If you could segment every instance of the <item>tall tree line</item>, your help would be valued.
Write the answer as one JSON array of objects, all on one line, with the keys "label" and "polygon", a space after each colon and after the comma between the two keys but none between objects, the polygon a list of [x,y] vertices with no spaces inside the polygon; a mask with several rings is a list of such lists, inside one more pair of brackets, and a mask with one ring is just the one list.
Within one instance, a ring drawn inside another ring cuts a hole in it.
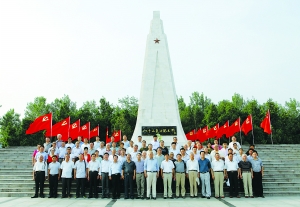
[{"label": "tall tree line", "polygon": [[[104,142],[107,126],[110,132],[119,129],[130,138],[132,136],[136,122],[138,107],[138,100],[134,97],[127,96],[118,100],[118,105],[113,105],[103,97],[97,102],[95,100],[84,102],[80,108],[66,95],[61,98],[57,98],[53,102],[47,103],[46,97],[36,97],[33,102],[28,103],[25,109],[24,118],[20,119],[20,115],[11,109],[0,118],[0,142],[4,146],[20,146],[33,145],[44,142],[44,131],[31,135],[25,135],[26,130],[34,119],[39,116],[49,112],[53,112],[53,125],[69,116],[72,123],[81,118],[81,124],[91,121],[91,129],[99,124],[100,126],[100,137]],[[231,123],[239,117],[241,118],[241,124],[249,114],[252,114],[253,120],[253,132],[256,144],[263,143],[271,143],[270,136],[264,133],[260,126],[261,122],[265,116],[267,110],[269,109],[271,113],[271,119],[273,134],[273,140],[275,144],[288,143],[300,143],[300,103],[294,99],[290,99],[285,105],[281,105],[271,99],[260,105],[256,99],[246,100],[239,94],[234,94],[230,100],[223,100],[218,103],[214,103],[202,93],[195,92],[191,94],[188,104],[182,97],[178,97],[178,103],[181,121],[183,128],[186,133],[193,129],[198,129],[207,125],[211,127],[218,123],[222,126],[228,119]],[[252,133],[250,132],[246,137],[242,132],[241,137],[243,143],[252,143]],[[228,142],[227,138],[223,137],[220,142]],[[240,134],[237,134],[239,140]]]}]

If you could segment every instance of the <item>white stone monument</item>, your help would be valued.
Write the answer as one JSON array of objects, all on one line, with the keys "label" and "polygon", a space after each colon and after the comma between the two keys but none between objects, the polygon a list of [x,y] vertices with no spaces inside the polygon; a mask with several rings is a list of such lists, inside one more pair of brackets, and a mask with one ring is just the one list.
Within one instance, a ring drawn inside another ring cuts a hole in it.
[{"label": "white stone monument", "polygon": [[135,143],[140,134],[149,144],[153,139],[153,134],[160,134],[165,142],[165,146],[170,146],[174,136],[176,136],[179,144],[185,144],[187,140],[183,130],[179,114],[177,98],[174,82],[170,58],[168,47],[167,38],[164,33],[162,20],[160,18],[160,11],[153,11],[153,19],[151,22],[150,33],[148,34],[147,41],[143,72],[138,111],[137,122],[132,139]]}]

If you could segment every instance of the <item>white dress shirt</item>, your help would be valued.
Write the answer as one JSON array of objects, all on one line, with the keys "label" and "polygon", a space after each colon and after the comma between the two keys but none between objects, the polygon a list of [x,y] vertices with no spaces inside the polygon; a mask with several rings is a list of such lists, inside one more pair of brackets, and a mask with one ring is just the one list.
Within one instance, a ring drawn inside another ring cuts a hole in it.
[{"label": "white dress shirt", "polygon": [[49,165],[48,170],[50,170],[49,174],[51,175],[55,175],[59,173],[60,165],[60,163],[58,162],[53,163],[55,162],[51,162]]},{"label": "white dress shirt", "polygon": [[100,147],[101,142],[99,141],[100,142],[95,141],[94,144],[94,148],[97,149]]},{"label": "white dress shirt", "polygon": [[83,152],[80,147],[76,148],[78,147],[74,147],[72,150],[72,154],[73,154],[75,158],[80,156],[78,155],[81,153],[83,153]]},{"label": "white dress shirt", "polygon": [[85,147],[87,147],[89,151],[90,147],[90,144],[88,143],[86,144],[82,144],[81,147],[82,152],[83,152]]},{"label": "white dress shirt", "polygon": [[109,176],[111,176],[113,174],[118,174],[118,173],[120,174],[121,173],[122,165],[121,163],[117,161],[118,162],[112,162],[109,167]]},{"label": "white dress shirt", "polygon": [[126,160],[126,156],[121,156],[121,154],[118,158],[118,162],[122,163],[120,164],[122,165]]},{"label": "white dress shirt", "polygon": [[126,148],[126,154],[130,154],[134,151],[133,147],[130,147]]},{"label": "white dress shirt", "polygon": [[229,161],[225,162],[225,167],[224,168],[228,171],[237,171],[239,167],[238,168],[238,163],[237,162],[233,160],[234,161]]},{"label": "white dress shirt", "polygon": [[72,170],[73,170],[75,166],[74,167],[74,162],[70,160],[68,162],[64,161],[62,163],[60,167],[62,169],[62,173],[61,177],[64,178],[72,178]]},{"label": "white dress shirt", "polygon": [[159,141],[154,141],[154,139],[151,143],[152,145],[152,149],[155,150],[160,146]]},{"label": "white dress shirt", "polygon": [[161,169],[162,169],[164,173],[172,173],[173,169],[175,168],[174,164],[171,160],[165,161],[167,160],[163,160],[161,164]]},{"label": "white dress shirt", "polygon": [[176,149],[170,148],[169,151],[169,155],[172,151],[174,155],[175,158],[177,155],[178,154],[181,152],[175,148]]},{"label": "white dress shirt", "polygon": [[97,149],[99,153],[99,155],[102,155],[103,157],[105,150],[106,152],[106,148],[105,147],[101,148],[100,147],[98,148]]},{"label": "white dress shirt", "polygon": [[211,166],[214,172],[215,171],[223,171],[225,166],[224,165],[224,161],[221,159],[217,160],[219,161],[216,160],[212,161]]},{"label": "white dress shirt", "polygon": [[74,169],[76,169],[76,178],[85,178],[86,176],[86,170],[88,167],[88,163],[85,162],[85,160],[80,161],[79,159],[78,161],[76,161]]},{"label": "white dress shirt", "polygon": [[102,160],[101,163],[100,169],[100,173],[109,173],[109,169],[111,162],[108,160]]},{"label": "white dress shirt", "polygon": [[197,172],[201,172],[199,170],[199,166],[198,161],[194,159],[195,160],[188,160],[186,166],[186,173],[189,173],[187,172],[192,170],[194,171],[195,169]]},{"label": "white dress shirt", "polygon": [[138,142],[136,143],[138,146],[138,151],[142,146],[142,142]]},{"label": "white dress shirt", "polygon": [[68,143],[66,144],[65,145],[66,148],[71,147],[71,150],[76,146],[72,143]]},{"label": "white dress shirt", "polygon": [[59,157],[60,158],[64,158],[66,153],[66,147],[60,147],[58,151]]},{"label": "white dress shirt", "polygon": [[131,160],[135,162],[136,160],[137,162],[137,156],[138,152],[132,152],[131,155]]},{"label": "white dress shirt", "polygon": [[130,145],[129,141],[128,140],[126,141],[122,141],[123,144],[124,142],[124,148],[127,149]]},{"label": "white dress shirt", "polygon": [[210,154],[213,162],[215,159],[215,154],[218,153],[219,153],[221,159],[223,156],[225,159],[225,156],[221,150],[220,152],[220,150],[216,152],[214,149],[213,152],[212,150]]},{"label": "white dress shirt", "polygon": [[89,162],[88,169],[89,167],[89,171],[95,171],[99,172],[100,166],[100,162],[96,161],[97,160],[93,161],[92,160]]},{"label": "white dress shirt", "polygon": [[45,171],[45,176],[47,176],[47,163],[43,161],[41,162],[39,161],[35,163],[33,169],[33,171]]}]

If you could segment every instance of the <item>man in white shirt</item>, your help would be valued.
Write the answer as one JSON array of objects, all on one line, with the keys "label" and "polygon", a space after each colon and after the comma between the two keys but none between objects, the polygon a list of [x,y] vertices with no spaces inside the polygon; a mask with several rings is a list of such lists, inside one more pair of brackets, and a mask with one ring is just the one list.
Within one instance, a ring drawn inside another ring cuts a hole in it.
[{"label": "man in white shirt", "polygon": [[152,152],[155,157],[156,153],[156,152],[157,151],[153,150],[153,148],[152,144],[148,144],[147,158],[149,158],[150,151],[151,152]]},{"label": "man in white shirt", "polygon": [[188,173],[188,177],[190,186],[190,198],[197,197],[197,185],[196,181],[197,177],[199,180],[200,175],[199,170],[199,166],[198,161],[194,159],[194,153],[192,153],[190,154],[190,158],[187,162],[186,167],[186,173]]},{"label": "man in white shirt", "polygon": [[215,154],[218,153],[219,153],[220,159],[222,159],[224,161],[225,160],[225,156],[223,152],[219,150],[219,146],[216,144],[215,143],[214,148],[213,152],[212,150],[210,154],[213,162],[215,159]]},{"label": "man in white shirt", "polygon": [[225,174],[224,167],[224,161],[221,159],[220,158],[219,153],[216,153],[215,155],[215,159],[216,160],[212,161],[211,168],[212,179],[214,180],[215,194],[215,198],[224,198],[224,192],[223,188],[224,182],[224,172]]},{"label": "man in white shirt", "polygon": [[[39,190],[40,190],[40,197],[43,198],[44,198],[44,184],[45,178],[47,175],[47,164],[44,160],[44,159],[43,155],[40,155],[36,158],[38,158],[38,161],[34,164],[33,171],[33,178],[35,181],[35,195],[32,197],[30,198],[37,198]],[[42,145],[41,147],[43,147]]]},{"label": "man in white shirt", "polygon": [[79,158],[79,154],[83,153],[83,151],[80,147],[80,143],[77,141],[75,144],[75,146],[72,150],[73,157],[75,160],[76,162]]},{"label": "man in white shirt", "polygon": [[240,198],[238,188],[238,164],[237,162],[233,160],[233,154],[229,153],[231,154],[228,154],[229,161],[225,162],[225,178],[226,176],[229,180],[230,184],[229,192],[230,194],[230,198],[231,198],[235,196],[238,198]]},{"label": "man in white shirt", "polygon": [[96,136],[96,141],[94,143],[94,148],[97,149],[100,147],[100,142],[101,144],[99,136]]},{"label": "man in white shirt", "polygon": [[85,198],[85,183],[86,179],[88,176],[88,165],[83,158],[83,154],[81,154],[79,155],[79,159],[80,160],[76,161],[74,169],[74,180],[76,180],[76,198],[79,198],[81,192],[81,197],[84,198]]},{"label": "man in white shirt", "polygon": [[56,142],[53,142],[52,145],[53,146],[49,148],[48,153],[49,155],[52,149],[54,149],[54,154],[58,156],[59,152],[58,147],[55,145],[57,145]]},{"label": "man in white shirt", "polygon": [[170,150],[169,148],[169,153],[173,152],[175,156],[181,152],[176,148],[176,142],[172,142],[171,145]]},{"label": "man in white shirt", "polygon": [[89,146],[88,139],[86,138],[84,138],[84,142],[81,146],[81,150],[84,151],[84,149],[86,146],[89,150],[90,148],[90,144]]},{"label": "man in white shirt", "polygon": [[112,188],[112,199],[116,199],[120,198],[120,193],[121,183],[120,178],[121,180],[121,169],[122,165],[121,164],[118,160],[118,156],[116,155],[114,155],[113,158],[113,163],[112,161],[109,167],[109,179],[111,180]]},{"label": "man in white shirt", "polygon": [[108,159],[109,154],[106,152],[105,151],[103,158],[102,162],[101,160],[100,173],[100,179],[102,182],[102,198],[109,198],[109,168],[111,163]]},{"label": "man in white shirt", "polygon": [[100,147],[96,148],[98,150],[99,154],[99,157],[100,155],[103,156],[106,149],[103,141],[100,142]]},{"label": "man in white shirt", "polygon": [[131,155],[132,162],[133,160],[134,162],[137,161],[138,147],[138,146],[136,143],[133,148],[133,152],[130,153]]},{"label": "man in white shirt", "polygon": [[169,159],[169,155],[167,154],[164,156],[165,158],[166,159],[162,161],[161,166],[161,174],[163,179],[164,191],[164,199],[166,199],[168,197],[172,199],[173,199],[172,194],[172,185],[171,187],[172,181],[172,177],[174,180],[175,176],[174,169],[175,168],[174,163],[170,160]]},{"label": "man in white shirt", "polygon": [[112,152],[111,156],[110,154],[108,160],[111,162],[113,162],[115,154],[116,155],[117,155],[116,150],[117,149],[113,149]]},{"label": "man in white shirt", "polygon": [[[189,155],[187,154],[184,148],[181,148],[180,150],[181,158],[185,163],[190,159]],[[177,154],[174,156],[177,157]]]},{"label": "man in white shirt", "polygon": [[50,153],[50,151],[49,150],[52,144],[50,141],[50,138],[46,137],[45,140],[45,142],[43,146],[44,146],[44,151],[48,153]]},{"label": "man in white shirt", "polygon": [[68,142],[65,146],[67,147],[65,148],[70,147],[71,147],[72,150],[75,146],[72,142],[72,138],[70,137],[68,138]]},{"label": "man in white shirt", "polygon": [[129,140],[128,142],[127,137],[125,134],[123,137],[123,141],[122,142],[124,143],[124,147],[126,150],[129,146]]},{"label": "man in white shirt", "polygon": [[59,160],[58,158],[59,163],[63,163],[62,162],[67,151],[67,148],[65,146],[65,142],[62,142],[62,144],[60,148],[58,150],[58,156]]},{"label": "man in white shirt", "polygon": [[159,146],[159,141],[157,139],[157,135],[154,135],[153,137],[153,141],[151,142],[153,150],[156,150]]},{"label": "man in white shirt", "polygon": [[89,190],[89,197],[87,198],[92,198],[94,193],[94,198],[98,198],[98,183],[100,168],[100,162],[96,161],[96,155],[94,154],[91,155],[91,160],[88,165],[88,172]]},{"label": "man in white shirt", "polygon": [[62,182],[62,198],[66,198],[66,196],[71,197],[70,191],[71,187],[72,174],[72,170],[73,170],[75,166],[74,167],[74,162],[70,160],[70,155],[68,154],[65,155],[65,159],[62,163],[60,167]]},{"label": "man in white shirt", "polygon": [[58,181],[60,178],[60,164],[61,163],[57,162],[57,156],[55,155],[53,156],[52,157],[52,161],[49,165],[48,169],[48,173],[49,187],[50,191],[48,199],[49,198],[53,198],[51,197],[57,198],[57,195]]},{"label": "man in white shirt", "polygon": [[237,149],[240,149],[241,147],[240,143],[236,141],[236,137],[234,136],[232,136],[232,142],[229,143],[229,147],[227,148],[232,148],[233,149],[234,148],[233,145],[235,142],[237,145]]},{"label": "man in white shirt", "polygon": [[226,157],[228,154],[228,149],[227,144],[225,141],[222,146],[223,146],[221,150],[219,151]]},{"label": "man in white shirt", "polygon": [[126,147],[126,154],[131,154],[134,150],[133,151],[133,146],[134,142],[132,140],[128,143],[130,143],[130,145],[127,149]]},{"label": "man in white shirt", "polygon": [[138,151],[142,146],[142,136],[138,136],[138,140],[136,144],[138,145]]}]

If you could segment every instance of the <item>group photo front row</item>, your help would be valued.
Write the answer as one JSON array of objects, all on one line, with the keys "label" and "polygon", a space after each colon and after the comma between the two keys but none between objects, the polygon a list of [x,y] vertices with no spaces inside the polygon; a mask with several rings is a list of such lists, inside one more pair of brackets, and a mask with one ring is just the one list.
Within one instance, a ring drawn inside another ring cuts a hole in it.
[{"label": "group photo front row", "polygon": [[254,145],[250,145],[249,149],[245,152],[234,135],[228,145],[225,141],[221,146],[216,139],[213,145],[209,142],[204,145],[197,140],[193,142],[189,140],[184,145],[177,143],[177,137],[173,138],[170,148],[166,147],[163,140],[158,140],[156,135],[153,136],[153,141],[147,144],[139,135],[137,143],[127,140],[126,134],[122,137],[122,141],[116,143],[113,136],[110,137],[111,142],[104,144],[97,136],[95,142],[91,142],[86,138],[79,137],[74,145],[70,137],[67,143],[62,140],[60,133],[55,141],[51,143],[50,138],[45,138],[45,144],[38,144],[32,155],[33,177],[35,184],[35,194],[31,198],[44,198],[44,182],[49,182],[49,198],[58,198],[58,183],[61,182],[61,198],[71,198],[72,182],[76,182],[75,198],[86,198],[86,189],[88,189],[88,198],[98,198],[100,193],[101,198],[120,199],[123,192],[124,199],[157,199],[157,193],[161,193],[164,199],[185,198],[188,193],[190,198],[198,198],[211,199],[211,187],[214,187],[214,198],[225,198],[224,186],[228,186],[230,198],[242,196],[246,198],[264,197],[262,179],[264,175],[264,169],[262,161],[259,157]]}]

